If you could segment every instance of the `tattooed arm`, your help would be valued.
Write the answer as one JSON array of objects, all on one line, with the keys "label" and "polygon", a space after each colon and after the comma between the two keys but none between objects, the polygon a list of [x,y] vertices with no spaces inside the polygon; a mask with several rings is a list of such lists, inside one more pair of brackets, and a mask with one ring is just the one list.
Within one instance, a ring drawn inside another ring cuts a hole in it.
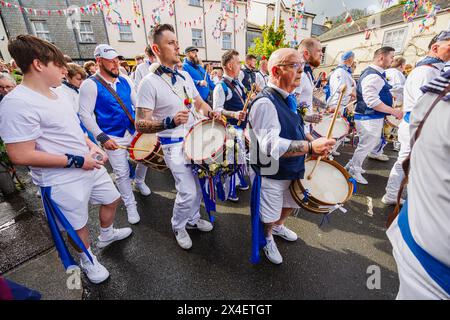
[{"label": "tattooed arm", "polygon": [[282,157],[289,157],[300,156],[304,155],[308,153],[320,156],[326,156],[331,151],[334,146],[336,142],[334,139],[329,139],[322,137],[311,142],[307,141],[302,141],[296,140],[292,141],[290,146],[286,152],[284,153]]},{"label": "tattooed arm", "polygon": [[153,110],[137,107],[136,110],[136,115],[135,126],[137,131],[141,133],[156,133],[162,131],[166,129],[165,125],[164,120],[154,120],[152,116],[153,114]]},{"label": "tattooed arm", "polygon": [[311,145],[308,141],[297,140],[293,140],[290,145],[288,149],[283,155],[282,157],[292,157],[301,156],[306,154],[310,151],[309,149]]}]

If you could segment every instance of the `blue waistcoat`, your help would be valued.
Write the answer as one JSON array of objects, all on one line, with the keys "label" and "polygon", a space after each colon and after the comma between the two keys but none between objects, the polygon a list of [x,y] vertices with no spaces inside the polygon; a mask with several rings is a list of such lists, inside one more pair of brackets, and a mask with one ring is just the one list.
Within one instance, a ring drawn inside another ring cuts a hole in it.
[{"label": "blue waistcoat", "polygon": [[[223,89],[224,89],[225,96],[226,98],[228,94],[228,90],[231,90],[232,94],[232,98],[230,100],[226,100],[224,104],[224,109],[228,111],[234,111],[232,112],[240,111],[242,110],[244,106],[241,100],[241,99],[236,91],[237,89],[234,90],[230,87],[223,80],[219,83],[221,84]],[[228,123],[232,125],[237,125],[238,121],[237,119],[227,118],[227,123]],[[242,95],[242,99],[245,103],[246,97],[246,93],[245,95],[244,90],[245,89],[240,86],[239,86],[243,93]],[[245,128],[246,128],[247,121],[243,122],[241,122],[241,124],[240,128],[244,129]]]},{"label": "blue waistcoat", "polygon": [[244,74],[244,79],[243,77],[242,83],[247,91],[248,92],[250,92],[251,88],[251,85],[256,82],[256,76],[255,71],[252,70],[246,67],[245,66],[242,70]]},{"label": "blue waistcoat", "polygon": [[[118,137],[124,137],[125,133],[127,130],[133,135],[135,131],[135,128],[122,108],[119,103],[114,97],[95,77],[90,77],[97,85],[97,97],[94,111],[99,128],[106,134]],[[116,84],[116,91],[128,110],[132,117],[135,118],[135,114],[132,106],[131,97],[131,88],[125,78],[119,76],[119,80]]]},{"label": "blue waistcoat", "polygon": [[[388,106],[393,106],[393,98],[390,90],[392,87],[387,81],[385,77],[378,71],[368,66],[363,72],[358,82],[356,90],[357,96],[357,101],[356,105],[355,112],[360,114],[365,115],[365,119],[377,119],[384,118],[386,113],[376,111],[368,107],[363,98],[362,92],[362,88],[361,84],[364,78],[372,74],[376,74],[382,78],[385,84],[379,93],[380,100]],[[355,115],[355,119],[357,120],[357,115]]]},{"label": "blue waistcoat", "polygon": [[[268,98],[274,105],[276,109],[281,127],[280,137],[291,140],[306,140],[306,137],[304,133],[304,123],[302,117],[291,111],[285,99],[275,90],[266,86],[261,93],[256,98],[253,103],[263,97]],[[296,156],[298,157],[279,158],[279,169],[276,175],[261,175],[268,178],[278,180],[294,180],[303,178],[305,169],[305,156]],[[257,164],[252,164],[252,167],[259,176],[261,172],[261,168],[266,166],[261,164],[258,156]],[[276,161],[272,157],[270,162]]]}]

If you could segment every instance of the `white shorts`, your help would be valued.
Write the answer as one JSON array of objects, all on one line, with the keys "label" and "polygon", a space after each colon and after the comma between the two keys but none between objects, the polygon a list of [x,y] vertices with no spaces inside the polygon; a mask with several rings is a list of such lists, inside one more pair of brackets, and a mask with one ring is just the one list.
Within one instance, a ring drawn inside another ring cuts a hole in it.
[{"label": "white shorts", "polygon": [[103,167],[100,169],[94,169],[91,174],[87,175],[80,179],[67,184],[55,185],[51,187],[51,198],[57,205],[66,218],[75,230],[80,230],[87,224],[88,218],[88,207],[89,203],[96,205],[102,204],[105,205],[110,204],[120,198],[120,195],[113,183],[106,169]]},{"label": "white shorts", "polygon": [[[281,216],[281,212],[282,208],[292,208],[296,209],[300,207],[294,200],[290,192],[289,187],[292,181],[290,180],[278,180],[262,177],[261,180],[260,212],[260,218],[263,223],[270,223],[278,221]],[[254,171],[252,169],[250,173],[251,182],[253,182],[255,175]]]}]

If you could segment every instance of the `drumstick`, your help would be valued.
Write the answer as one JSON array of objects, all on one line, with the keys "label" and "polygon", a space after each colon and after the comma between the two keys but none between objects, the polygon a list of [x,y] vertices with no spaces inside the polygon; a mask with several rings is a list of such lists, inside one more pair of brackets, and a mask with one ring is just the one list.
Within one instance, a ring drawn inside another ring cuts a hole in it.
[{"label": "drumstick", "polygon": [[[339,99],[338,104],[334,112],[332,121],[331,122],[330,126],[327,133],[327,139],[330,139],[331,137],[334,125],[337,118],[338,111],[340,108],[342,102],[343,96],[346,90],[346,86],[345,84],[341,86],[341,91]],[[320,162],[322,158],[322,156],[319,156],[311,172],[307,177],[307,180],[311,180],[312,178],[312,176],[316,168]]]},{"label": "drumstick", "polygon": [[118,148],[123,149],[136,151],[149,152],[151,151],[149,150],[137,148],[135,148],[123,146],[118,145]]},{"label": "drumstick", "polygon": [[[250,98],[253,94],[256,89],[256,85],[254,82],[251,87],[251,90],[246,100],[242,111],[245,112],[247,112],[248,106],[250,99]],[[242,121],[240,119],[237,124],[237,126],[240,126]]]}]

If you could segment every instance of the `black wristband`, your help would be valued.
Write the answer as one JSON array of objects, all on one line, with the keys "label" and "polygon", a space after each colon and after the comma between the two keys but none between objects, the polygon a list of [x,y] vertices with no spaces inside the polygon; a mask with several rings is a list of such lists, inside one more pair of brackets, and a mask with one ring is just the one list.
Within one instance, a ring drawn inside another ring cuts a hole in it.
[{"label": "black wristband", "polygon": [[68,159],[67,164],[65,167],[65,168],[69,168],[73,166],[75,166],[75,168],[82,168],[84,164],[84,157],[82,156],[77,156],[69,154],[64,154],[66,155]]},{"label": "black wristband", "polygon": [[314,154],[313,153],[312,143],[309,141],[308,142],[308,150],[309,148],[308,153],[310,155]]},{"label": "black wristband", "polygon": [[174,119],[175,118],[170,117],[166,117],[163,121],[164,128],[167,129],[172,129],[176,127],[176,125]]},{"label": "black wristband", "polygon": [[101,144],[103,144],[107,142],[107,141],[111,139],[110,138],[108,135],[103,132],[99,134],[96,138]]}]

